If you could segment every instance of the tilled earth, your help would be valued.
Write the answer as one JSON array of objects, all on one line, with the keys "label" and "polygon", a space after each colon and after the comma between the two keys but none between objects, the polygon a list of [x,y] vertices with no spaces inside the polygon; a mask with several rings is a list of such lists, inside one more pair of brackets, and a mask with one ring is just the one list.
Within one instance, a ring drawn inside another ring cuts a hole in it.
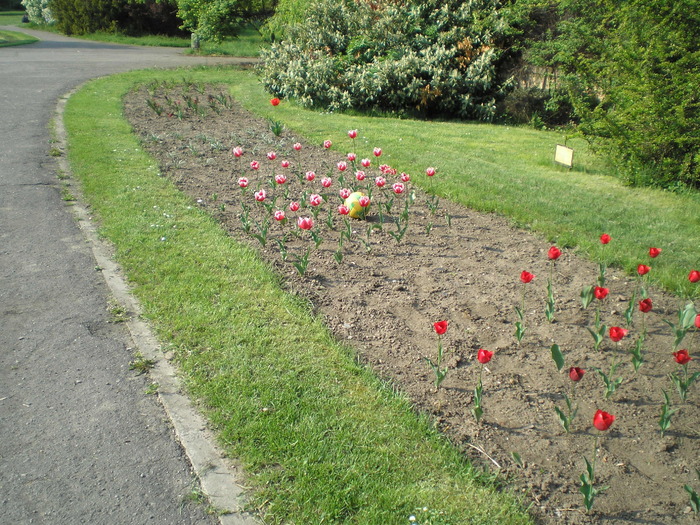
[{"label": "tilled earth", "polygon": [[[649,287],[654,309],[645,315],[637,310],[629,334],[618,344],[606,337],[597,353],[587,328],[593,324],[596,300],[584,311],[580,299],[581,289],[596,282],[598,266],[566,250],[553,266],[546,255],[551,245],[532,233],[514,228],[506,219],[434,199],[408,181],[402,194],[391,191],[401,175],[379,165],[390,162],[390,151],[376,157],[359,130],[358,138],[327,137],[335,143],[330,148],[309,144],[285,130],[275,136],[268,122],[245,111],[219,87],[151,85],[129,94],[125,100],[125,113],[147,149],[159,160],[162,173],[219,221],[232,237],[257,247],[264,258],[280,272],[289,290],[308,298],[338,338],[348,343],[382,377],[396,384],[475,462],[499,471],[508,489],[522,496],[539,522],[550,524],[630,523],[697,524],[684,484],[700,492],[700,412],[697,407],[698,383],[682,404],[668,375],[679,369],[672,355],[673,336],[664,318],[675,322],[679,299]],[[607,276],[608,297],[599,303],[602,321],[609,326],[625,326],[624,314],[637,280],[609,268]],[[338,214],[339,190],[345,187],[373,194],[367,221],[347,219]],[[597,497],[593,511],[585,513],[578,477],[585,471],[584,456],[591,459],[597,433],[596,486],[610,486]],[[574,395],[579,412],[567,434],[560,424],[554,407],[566,411],[564,395],[573,393],[567,370],[573,365],[587,370]],[[442,338],[448,374],[438,390],[426,358],[436,361],[437,339],[432,322],[448,319],[450,328]],[[481,366],[475,358],[479,347],[496,352],[483,371],[483,417],[479,425],[472,415],[474,390]],[[297,217],[312,217],[311,193],[325,197],[313,227],[320,245],[316,248],[310,232],[297,229]],[[629,355],[641,331],[643,314],[647,331],[644,365],[635,374]],[[666,389],[677,412],[663,437],[658,429],[664,393]],[[609,374],[612,362],[619,363],[613,377],[623,378],[615,394],[605,400],[603,378],[594,368]],[[602,434],[593,428],[591,419],[598,408],[617,416],[611,428]],[[515,337],[516,308],[525,290],[525,336],[519,345]],[[554,323],[545,318],[546,287],[551,268],[556,310]],[[549,350],[556,343],[567,359],[559,372]],[[690,334],[681,346],[697,356],[698,339]],[[408,227],[400,240],[401,214],[408,203]],[[527,286],[519,281],[523,269],[537,276]],[[296,268],[309,249],[308,266],[302,276]],[[278,222],[270,217],[274,210],[285,210],[287,221]],[[367,177],[361,184],[354,176],[356,170],[365,170]],[[255,202],[254,193],[266,190],[265,202]],[[245,191],[236,183],[241,176],[250,180]],[[388,180],[383,189],[375,186],[377,175]],[[287,182],[277,185],[273,176],[285,173]],[[302,203],[297,213],[288,210],[291,201]],[[369,169],[358,165],[363,157],[372,160]],[[307,170],[317,173],[314,182],[305,180]],[[320,184],[325,176],[333,179],[329,189]],[[346,159],[348,151],[358,154],[354,164]],[[408,174],[414,180],[426,176],[423,171]],[[244,151],[239,158],[231,153],[237,145]],[[336,168],[339,161],[347,161],[347,171]],[[698,369],[696,359],[688,365],[691,371]],[[342,231],[351,231],[339,246]],[[601,249],[615,249],[613,241]]]}]

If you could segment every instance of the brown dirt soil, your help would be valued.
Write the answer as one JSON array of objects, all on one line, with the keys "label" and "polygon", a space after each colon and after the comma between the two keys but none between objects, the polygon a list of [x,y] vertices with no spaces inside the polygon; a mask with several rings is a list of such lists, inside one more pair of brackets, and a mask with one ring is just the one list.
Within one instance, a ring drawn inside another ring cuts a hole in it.
[{"label": "brown dirt soil", "polygon": [[[339,340],[349,343],[379,375],[400,387],[475,463],[500,471],[505,484],[532,504],[532,512],[538,522],[548,524],[634,523],[695,524],[685,483],[700,491],[697,470],[700,466],[700,413],[697,406],[698,384],[682,404],[667,374],[679,369],[671,354],[673,338],[664,318],[675,321],[679,299],[650,287],[654,310],[646,315],[645,363],[635,375],[629,353],[639,335],[642,321],[638,310],[629,335],[617,344],[606,337],[597,353],[587,329],[593,322],[596,301],[583,311],[579,296],[582,287],[596,283],[597,265],[566,250],[554,266],[553,287],[556,298],[556,321],[550,324],[544,316],[550,244],[529,232],[514,228],[506,218],[476,212],[440,199],[438,213],[431,214],[426,193],[410,184],[380,224],[377,203],[388,201],[399,175],[388,175],[386,188],[373,190],[371,213],[367,221],[351,220],[352,239],[343,243],[341,264],[333,258],[344,223],[337,211],[340,187],[356,184],[352,165],[343,175],[335,166],[352,147],[349,137],[328,137],[343,146],[328,149],[307,143],[285,131],[278,137],[271,133],[269,122],[254,116],[229,99],[211,99],[225,90],[216,87],[203,94],[180,87],[136,91],[125,98],[125,114],[149,151],[159,160],[163,174],[219,221],[232,237],[258,248],[262,256],[281,273],[288,289],[309,299]],[[296,216],[310,216],[306,208],[294,214],[288,210],[290,200],[302,200],[303,192],[328,194],[315,226],[323,241],[311,254],[306,274],[300,277],[292,263],[314,242],[296,227]],[[623,316],[636,280],[609,268],[606,281],[611,293],[602,303],[601,317],[608,326],[625,326]],[[260,222],[268,212],[252,196],[263,188],[291,220],[285,225],[271,220],[266,247],[242,231],[242,202],[250,208],[250,220]],[[610,488],[598,496],[592,513],[585,514],[578,478],[585,471],[584,456],[592,460],[595,435],[599,434],[596,485]],[[566,373],[571,365],[588,371],[577,385],[578,416],[567,435],[555,415],[555,406],[565,410],[564,394],[573,386]],[[437,339],[432,322],[448,319],[450,327],[442,339],[449,374],[437,392],[426,357],[436,359]],[[480,366],[475,357],[480,347],[496,352],[483,371],[483,418],[479,425],[472,416],[473,397]],[[624,379],[612,399],[604,400],[604,383],[593,367],[609,371],[611,361],[620,362],[617,374]],[[410,193],[414,193],[407,234],[399,243],[388,232],[397,230],[395,221]],[[658,422],[663,400],[662,389],[667,390],[677,411],[664,438],[660,434]],[[526,288],[525,311],[526,335],[519,346],[514,336],[515,308]],[[596,409],[603,409],[617,417],[609,431],[600,434],[591,424]],[[358,144],[357,159],[371,158],[367,181],[375,181],[381,160]],[[566,357],[565,368],[559,373],[549,350],[556,342]],[[207,115],[186,108],[183,94],[198,98]],[[697,354],[698,337],[688,336],[682,346]],[[537,275],[527,286],[518,279],[524,269]],[[317,172],[315,182],[302,182],[296,173]],[[272,177],[286,172],[289,182],[277,188]],[[277,241],[286,238],[287,262],[282,261]],[[324,190],[319,181],[329,173],[334,181],[330,189]],[[243,175],[251,180],[244,193],[235,182]],[[160,117],[146,104],[153,100],[165,109]],[[231,148],[240,145],[245,152],[239,160],[233,157]],[[182,120],[176,114],[175,100],[184,108]],[[325,222],[330,213],[337,229],[329,229]],[[262,165],[257,172],[249,167],[254,159]],[[276,151],[277,160],[267,160],[268,151]],[[304,144],[300,153],[292,149],[295,142]],[[292,164],[286,169],[279,164],[285,158]],[[513,453],[519,454],[523,464],[516,463]],[[688,365],[697,370],[697,359]],[[412,173],[414,180],[426,174]],[[614,251],[614,239],[606,248]]]}]

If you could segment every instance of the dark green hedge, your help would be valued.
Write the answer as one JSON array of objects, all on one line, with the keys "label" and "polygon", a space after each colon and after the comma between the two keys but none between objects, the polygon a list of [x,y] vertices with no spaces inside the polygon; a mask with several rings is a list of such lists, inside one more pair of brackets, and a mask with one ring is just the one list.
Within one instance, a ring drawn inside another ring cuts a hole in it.
[{"label": "dark green hedge", "polygon": [[149,0],[142,2],[135,0],[52,0],[52,13],[57,20],[56,25],[59,31],[69,35],[74,34],[85,34],[99,31],[116,32],[130,35],[151,34],[178,35],[183,33],[178,27],[183,23],[176,15],[177,6],[174,0],[161,1]]}]

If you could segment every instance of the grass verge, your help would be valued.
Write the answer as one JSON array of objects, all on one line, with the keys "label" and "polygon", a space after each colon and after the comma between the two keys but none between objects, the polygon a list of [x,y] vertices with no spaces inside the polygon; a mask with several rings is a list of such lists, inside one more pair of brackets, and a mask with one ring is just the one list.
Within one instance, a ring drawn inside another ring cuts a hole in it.
[{"label": "grass verge", "polygon": [[[626,187],[604,164],[591,153],[582,139],[567,137],[562,133],[475,123],[405,120],[306,111],[287,101],[274,108],[269,104],[270,95],[264,92],[254,74],[231,85],[232,94],[248,108],[262,116],[277,120],[316,143],[330,138],[343,153],[355,148],[358,155],[367,155],[375,145],[384,149],[382,161],[412,175],[412,181],[430,191],[476,210],[497,213],[511,218],[516,225],[540,233],[552,242],[595,260],[603,260],[634,275],[639,263],[648,263],[651,267],[650,282],[680,295],[700,296],[700,287],[689,282],[688,275],[691,269],[700,269],[700,191],[677,194],[655,189]],[[572,170],[553,164],[555,145],[566,142],[575,149],[575,166]],[[647,249],[653,246],[662,248],[662,256],[650,262]],[[605,231],[614,241],[603,250],[598,238]],[[427,166],[436,166],[438,175],[429,180],[423,175]],[[358,129],[360,133],[354,145],[346,134],[348,129]]]},{"label": "grass verge", "polygon": [[0,47],[5,47],[29,44],[39,40],[36,38],[19,32],[11,31],[0,30]]},{"label": "grass verge", "polygon": [[[100,219],[102,233],[116,245],[117,255],[161,340],[172,347],[191,393],[200,403],[219,432],[219,440],[229,453],[243,461],[255,498],[254,504],[264,510],[269,523],[309,523],[406,524],[410,515],[420,513],[426,523],[505,524],[530,523],[529,518],[512,496],[497,491],[488,478],[471,467],[459,452],[434,430],[429,421],[415,415],[407,401],[356,363],[351,351],[334,340],[304,302],[284,292],[276,275],[250,249],[231,240],[210,217],[197,208],[168,181],[158,175],[158,167],[141,148],[121,115],[121,98],[134,84],[158,79],[176,81],[183,78],[183,70],[134,72],[93,81],[69,99],[64,120],[69,134],[68,154],[75,176],[80,179],[87,200]],[[198,69],[184,74],[197,82],[225,82],[240,90],[253,85],[251,74],[231,69]]]}]

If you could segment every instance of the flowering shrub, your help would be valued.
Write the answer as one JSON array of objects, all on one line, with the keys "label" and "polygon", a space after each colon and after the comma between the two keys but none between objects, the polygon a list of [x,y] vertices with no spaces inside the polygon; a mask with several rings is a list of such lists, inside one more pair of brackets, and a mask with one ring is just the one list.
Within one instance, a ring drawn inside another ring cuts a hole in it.
[{"label": "flowering shrub", "polygon": [[286,39],[262,53],[263,64],[260,69],[265,87],[276,96],[295,99],[304,107],[326,107],[334,111],[351,108],[388,110],[403,113],[417,111],[425,115],[442,114],[464,118],[491,120],[495,116],[497,96],[507,90],[507,84],[498,79],[496,66],[500,55],[492,43],[504,29],[503,24],[493,24],[489,32],[479,29],[475,21],[486,13],[494,13],[498,2],[487,1],[469,2],[427,0],[401,4],[345,0],[337,1],[321,0],[310,9],[304,22],[289,29]]},{"label": "flowering shrub", "polygon": [[50,6],[51,0],[23,0],[21,2],[25,9],[30,21],[39,24],[52,24],[56,21],[52,14]]}]

